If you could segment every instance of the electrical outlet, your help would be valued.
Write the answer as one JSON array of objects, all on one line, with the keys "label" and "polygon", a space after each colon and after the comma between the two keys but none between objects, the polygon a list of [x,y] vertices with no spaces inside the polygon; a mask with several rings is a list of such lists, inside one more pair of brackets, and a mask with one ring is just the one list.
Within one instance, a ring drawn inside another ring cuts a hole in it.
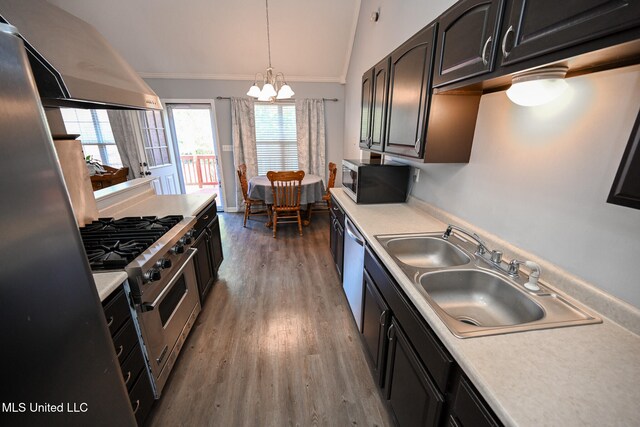
[{"label": "electrical outlet", "polygon": [[419,182],[420,170],[419,168],[414,168],[413,173],[414,182]]}]

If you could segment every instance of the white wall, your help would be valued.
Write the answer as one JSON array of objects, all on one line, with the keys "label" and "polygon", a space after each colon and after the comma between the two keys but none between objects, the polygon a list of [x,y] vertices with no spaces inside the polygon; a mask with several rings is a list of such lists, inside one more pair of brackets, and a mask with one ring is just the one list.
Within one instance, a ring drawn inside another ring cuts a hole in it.
[{"label": "white wall", "polygon": [[[412,189],[412,194],[553,263],[634,306],[640,307],[640,288],[635,266],[640,249],[640,211],[605,203],[640,105],[640,65],[569,79],[570,89],[560,100],[544,107],[526,108],[513,105],[502,91],[482,96],[470,164],[440,165],[411,164],[422,169],[420,180]],[[361,74],[408,37],[397,37],[407,32],[407,26],[411,26],[411,34],[428,23],[446,7],[426,6],[423,2],[411,1],[403,16],[395,13],[382,28],[365,20],[379,2],[364,0],[346,86],[345,157],[357,157]],[[371,46],[371,41],[387,37],[398,41],[384,50]]]},{"label": "white wall", "polygon": [[[290,84],[296,93],[295,98],[338,98],[339,102],[325,102],[325,123],[326,127],[327,163],[331,161],[340,164],[342,157],[344,118],[344,86],[336,83],[313,83],[295,82]],[[191,79],[144,79],[161,99],[214,99],[218,96],[227,96],[244,97],[252,82],[246,81],[238,81]],[[221,145],[232,145],[231,134],[231,109],[229,100],[216,100],[215,104],[218,133]],[[223,179],[228,183],[235,183],[235,171],[232,152],[223,152],[221,158],[224,165],[224,174]],[[233,185],[225,185],[225,200],[229,206],[234,206],[235,194]]]}]

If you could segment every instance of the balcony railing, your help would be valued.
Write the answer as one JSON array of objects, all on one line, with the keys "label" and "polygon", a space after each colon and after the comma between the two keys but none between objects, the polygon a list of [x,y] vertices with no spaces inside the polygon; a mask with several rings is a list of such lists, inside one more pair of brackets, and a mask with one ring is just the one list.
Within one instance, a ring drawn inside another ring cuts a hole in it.
[{"label": "balcony railing", "polygon": [[183,176],[185,181],[185,185],[197,185],[201,188],[205,185],[219,185],[219,180],[216,171],[215,163],[216,159],[216,155],[186,155],[180,157],[181,161]]}]

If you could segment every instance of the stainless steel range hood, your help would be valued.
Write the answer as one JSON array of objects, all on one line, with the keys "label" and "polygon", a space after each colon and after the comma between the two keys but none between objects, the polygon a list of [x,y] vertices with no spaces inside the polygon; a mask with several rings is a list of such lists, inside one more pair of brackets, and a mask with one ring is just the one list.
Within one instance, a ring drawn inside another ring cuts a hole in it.
[{"label": "stainless steel range hood", "polygon": [[93,26],[44,0],[0,0],[0,21],[11,24],[17,28],[25,44],[37,87],[44,106],[56,107],[140,109],[162,109],[161,104],[156,94],[109,44]]}]

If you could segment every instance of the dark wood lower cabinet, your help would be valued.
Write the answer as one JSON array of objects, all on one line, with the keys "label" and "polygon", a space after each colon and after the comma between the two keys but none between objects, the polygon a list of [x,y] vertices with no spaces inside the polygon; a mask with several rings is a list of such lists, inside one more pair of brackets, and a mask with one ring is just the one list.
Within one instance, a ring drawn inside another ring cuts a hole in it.
[{"label": "dark wood lower cabinet", "polygon": [[495,427],[500,425],[496,418],[486,406],[481,397],[470,382],[464,375],[460,375],[458,380],[454,386],[453,398],[450,407],[449,424],[454,426],[479,427]]},{"label": "dark wood lower cabinet", "polygon": [[365,285],[362,341],[370,356],[372,372],[396,424],[400,427],[451,425],[459,427],[500,426],[499,421],[430,327],[400,287],[392,278],[370,247],[366,247],[363,280]]},{"label": "dark wood lower cabinet", "polygon": [[388,343],[386,334],[390,323],[390,311],[388,306],[380,294],[368,273],[365,269],[364,274],[364,297],[363,312],[362,335],[364,340],[365,346],[369,353],[374,376],[379,387],[384,387],[385,365]]},{"label": "dark wood lower cabinet", "polygon": [[206,295],[207,294],[215,279],[215,272],[212,265],[212,257],[208,234],[205,230],[196,240],[192,247],[198,250],[194,258],[196,274],[201,303],[202,304]]},{"label": "dark wood lower cabinet", "polygon": [[344,256],[344,212],[333,196],[331,200],[330,223],[330,250],[340,279],[342,279]]},{"label": "dark wood lower cabinet", "polygon": [[386,394],[393,417],[400,426],[413,427],[434,426],[438,425],[444,404],[444,398],[430,378],[422,363],[413,349],[408,339],[398,324],[394,318],[389,329],[389,352],[387,362],[387,377],[385,383]]},{"label": "dark wood lower cabinet", "polygon": [[195,257],[195,267],[201,305],[204,305],[206,296],[217,278],[217,272],[223,260],[223,254],[219,221],[216,210],[216,203],[214,202],[202,210],[197,216],[197,220],[195,228],[195,242],[193,246],[198,251]]},{"label": "dark wood lower cabinet", "polygon": [[115,351],[119,361],[124,384],[127,389],[136,420],[139,426],[143,425],[154,403],[154,395],[149,376],[145,367],[141,344],[138,339],[125,290],[122,285],[103,301],[103,308],[111,333]]}]

